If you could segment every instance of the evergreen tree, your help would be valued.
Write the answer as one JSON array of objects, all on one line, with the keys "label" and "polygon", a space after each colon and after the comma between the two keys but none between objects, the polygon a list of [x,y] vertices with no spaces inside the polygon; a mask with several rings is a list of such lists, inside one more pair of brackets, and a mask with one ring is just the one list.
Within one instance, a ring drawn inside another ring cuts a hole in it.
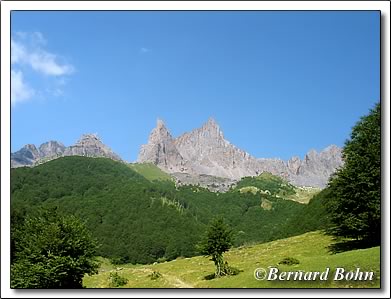
[{"label": "evergreen tree", "polygon": [[199,243],[198,248],[201,254],[204,254],[205,256],[209,256],[216,266],[215,277],[218,277],[229,274],[230,269],[227,263],[228,262],[224,262],[223,253],[229,250],[232,246],[233,240],[233,236],[232,231],[224,222],[223,218],[215,218],[210,224],[208,228],[205,236],[203,240]]},{"label": "evergreen tree", "polygon": [[370,112],[367,116],[362,117],[360,121],[353,127],[350,139],[346,141],[343,151],[344,166],[336,172],[329,182],[329,187],[331,192],[330,197],[326,205],[328,211],[333,225],[329,230],[332,235],[356,238],[374,244],[380,243],[381,215],[380,207],[381,203],[381,108],[379,102]]},{"label": "evergreen tree", "polygon": [[33,217],[27,217],[22,225],[12,230],[13,258],[11,266],[11,288],[82,288],[82,279],[85,274],[91,274],[96,273],[98,265],[94,257],[97,244],[80,220],[73,216],[59,216],[55,210],[46,210]]}]

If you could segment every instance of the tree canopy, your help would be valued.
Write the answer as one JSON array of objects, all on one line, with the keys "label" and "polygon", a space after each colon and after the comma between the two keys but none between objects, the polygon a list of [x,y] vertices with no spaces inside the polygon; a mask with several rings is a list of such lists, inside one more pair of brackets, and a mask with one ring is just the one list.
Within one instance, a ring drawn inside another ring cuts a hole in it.
[{"label": "tree canopy", "polygon": [[204,239],[200,242],[198,246],[200,253],[206,256],[210,256],[216,267],[215,277],[220,277],[220,276],[228,274],[227,271],[229,271],[228,264],[224,262],[223,253],[228,251],[232,247],[233,243],[233,233],[231,229],[225,223],[223,218],[219,217],[212,220],[206,232]]},{"label": "tree canopy", "polygon": [[95,259],[95,252],[97,244],[82,222],[77,218],[71,215],[65,216],[61,216],[54,210],[45,210],[34,216],[28,216],[24,221],[17,223],[13,222],[12,240],[11,287],[15,288],[82,288],[82,279],[85,274],[94,274],[99,266]]},{"label": "tree canopy", "polygon": [[330,198],[327,203],[327,208],[333,225],[328,231],[332,234],[338,236],[350,237],[376,244],[380,243],[381,213],[380,209],[381,203],[381,108],[379,102],[375,107],[354,126],[351,133],[350,139],[346,141],[343,151],[344,166],[338,170],[329,182],[330,194]]}]

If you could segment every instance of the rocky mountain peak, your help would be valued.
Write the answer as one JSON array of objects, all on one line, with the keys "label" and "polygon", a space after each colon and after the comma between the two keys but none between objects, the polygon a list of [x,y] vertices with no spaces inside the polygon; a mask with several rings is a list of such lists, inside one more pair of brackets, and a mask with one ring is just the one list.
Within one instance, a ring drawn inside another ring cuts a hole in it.
[{"label": "rocky mountain peak", "polygon": [[158,118],[157,121],[157,123],[156,128],[160,130],[162,129],[165,130],[163,129],[167,130],[166,126],[165,125],[164,121]]},{"label": "rocky mountain peak", "polygon": [[72,146],[67,147],[64,152],[64,156],[71,156],[76,155],[80,156],[97,157],[103,157],[110,158],[114,160],[122,161],[123,160],[101,141],[97,134],[93,134],[83,134],[76,144]]},{"label": "rocky mountain peak", "polygon": [[333,144],[329,146],[324,149],[321,153],[326,153],[332,155],[341,155],[342,151],[343,150],[339,147]]},{"label": "rocky mountain peak", "polygon": [[187,162],[186,164],[175,145],[174,139],[161,119],[157,119],[157,123],[155,128],[151,132],[148,139],[148,143],[141,146],[137,161],[141,163],[146,162],[151,162],[155,164],[160,166],[163,170],[171,172],[181,172],[188,171]]},{"label": "rocky mountain peak", "polygon": [[149,138],[148,143],[169,142],[173,139],[165,124],[161,119],[157,119],[157,123],[155,128],[154,128],[150,134]]},{"label": "rocky mountain peak", "polygon": [[27,166],[33,165],[36,160],[40,158],[40,154],[38,150],[34,144],[28,144],[24,146],[17,152],[11,154],[11,166],[12,168],[16,167]]},{"label": "rocky mountain peak", "polygon": [[35,145],[33,144],[27,144],[22,148],[22,152],[25,153],[26,156],[31,159],[35,159],[39,157],[39,152]]},{"label": "rocky mountain peak", "polygon": [[218,124],[214,118],[213,117],[209,117],[207,121],[203,126],[203,128],[210,129],[220,130],[220,128]]},{"label": "rocky mountain peak", "polygon": [[161,138],[162,135],[165,136],[160,130],[154,129],[151,134],[147,144],[142,146],[139,156],[138,162],[151,162],[157,165],[163,169],[170,172],[187,172],[191,174],[203,174],[229,178],[239,178],[248,175],[256,175],[258,167],[256,159],[244,151],[239,149],[225,140],[222,132],[218,124],[213,118],[209,118],[207,122],[200,127],[184,134],[176,138]]},{"label": "rocky mountain peak", "polygon": [[82,145],[81,144],[98,143],[102,143],[102,142],[96,133],[89,133],[85,134],[82,134],[80,138],[79,139],[76,144]]},{"label": "rocky mountain peak", "polygon": [[18,151],[14,153],[11,153],[11,167],[14,168],[24,166],[33,166],[63,156],[73,156],[104,157],[120,161],[123,160],[101,141],[97,134],[83,134],[74,146],[65,147],[62,143],[55,141],[49,141],[40,145],[38,149],[32,144],[27,144]]},{"label": "rocky mountain peak", "polygon": [[56,141],[49,141],[40,145],[39,149],[40,157],[43,158],[43,157],[48,158],[61,156],[65,150],[66,147],[61,143]]},{"label": "rocky mountain peak", "polygon": [[224,136],[222,131],[220,127],[214,118],[210,117],[207,122],[203,124],[201,128],[192,131],[191,133],[194,132],[194,133],[198,131],[202,132],[201,136],[203,137],[210,138],[215,138],[224,139]]},{"label": "rocky mountain peak", "polygon": [[177,172],[186,172],[190,175],[209,175],[236,180],[242,177],[258,175],[264,172],[269,172],[287,179],[296,185],[320,187],[324,187],[329,177],[342,162],[340,149],[333,145],[328,147],[322,151],[310,150],[305,156],[303,160],[296,156],[286,161],[279,159],[258,159],[233,145],[225,139],[221,130],[215,119],[211,118],[200,127],[175,138],[171,136],[163,123],[158,121],[157,126],[151,133],[148,144],[141,146],[138,162],[152,162],[166,171],[178,176]]}]

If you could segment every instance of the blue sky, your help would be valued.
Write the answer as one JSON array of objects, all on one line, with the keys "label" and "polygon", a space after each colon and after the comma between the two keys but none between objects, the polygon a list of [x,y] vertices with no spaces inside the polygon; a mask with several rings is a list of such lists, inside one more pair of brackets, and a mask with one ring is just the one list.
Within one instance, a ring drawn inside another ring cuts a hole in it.
[{"label": "blue sky", "polygon": [[359,117],[367,113],[380,98],[379,12],[13,12],[11,21],[12,45],[12,70],[11,147],[14,152],[27,143],[40,144],[49,140],[58,140],[67,145],[74,144],[83,133],[98,133],[102,140],[125,160],[134,161],[141,145],[145,143],[158,118],[163,119],[174,137],[202,125],[212,115],[220,125],[227,140],[257,157],[277,157],[287,159],[296,154],[302,158],[309,149],[320,150],[331,144],[342,146]]}]

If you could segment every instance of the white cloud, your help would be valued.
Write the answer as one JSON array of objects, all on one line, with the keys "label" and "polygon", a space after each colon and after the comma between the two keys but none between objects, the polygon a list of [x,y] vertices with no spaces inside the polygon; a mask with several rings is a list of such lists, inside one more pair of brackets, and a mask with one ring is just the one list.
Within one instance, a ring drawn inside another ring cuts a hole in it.
[{"label": "white cloud", "polygon": [[[57,76],[66,75],[70,74],[74,71],[74,67],[69,64],[63,64],[59,63],[57,55],[51,53],[43,49],[39,46],[32,46],[28,49],[21,43],[11,39],[11,64],[26,64],[36,71],[46,75]],[[35,44],[42,44],[42,34],[38,34],[37,32],[32,35],[32,40],[35,41]]]},{"label": "white cloud", "polygon": [[40,52],[31,53],[28,58],[28,62],[35,71],[40,72],[46,75],[58,76],[70,74],[75,70],[72,65],[63,64],[63,65],[59,64],[56,60],[56,55],[43,51],[38,51]]},{"label": "white cloud", "polygon": [[[43,75],[56,78],[47,82],[64,82],[64,84],[55,84],[58,85],[64,85],[66,81],[64,76],[72,74],[75,70],[74,66],[61,60],[59,56],[46,50],[47,41],[40,32],[34,32],[30,33],[24,32],[16,32],[11,39],[11,101],[13,105],[19,102],[30,99],[36,93],[33,88],[29,87],[23,75],[26,67],[33,70],[32,74]],[[49,86],[45,90],[51,90],[50,94],[58,96],[62,95],[63,91],[58,87],[54,88],[54,89]]]},{"label": "white cloud", "polygon": [[151,49],[143,47],[141,48],[140,49],[140,53],[144,54],[145,53],[151,52]]},{"label": "white cloud", "polygon": [[20,44],[11,39],[11,64],[21,63],[26,56],[26,52],[23,46],[23,45]]},{"label": "white cloud", "polygon": [[30,99],[35,93],[35,91],[27,85],[24,81],[23,77],[23,73],[20,71],[11,70],[11,101],[12,105],[15,105],[16,103],[24,101]]},{"label": "white cloud", "polygon": [[45,45],[47,44],[47,40],[46,40],[41,32],[36,32],[38,31],[31,33],[31,39],[33,44],[38,45]]}]

